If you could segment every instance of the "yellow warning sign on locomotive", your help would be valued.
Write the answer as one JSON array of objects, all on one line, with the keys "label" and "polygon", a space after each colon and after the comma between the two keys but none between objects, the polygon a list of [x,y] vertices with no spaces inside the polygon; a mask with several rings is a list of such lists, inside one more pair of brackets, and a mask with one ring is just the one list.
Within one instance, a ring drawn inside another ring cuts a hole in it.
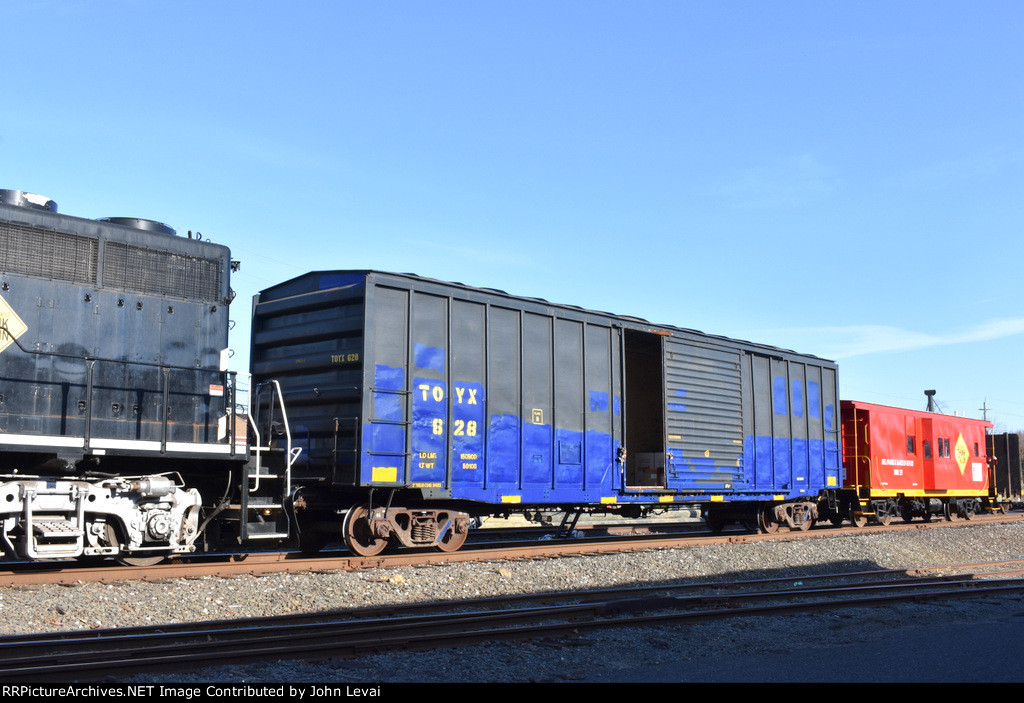
[{"label": "yellow warning sign on locomotive", "polygon": [[4,299],[0,295],[0,353],[4,350],[27,330],[27,326],[14,311]]},{"label": "yellow warning sign on locomotive", "polygon": [[968,447],[961,434],[960,434],[954,448],[954,455],[962,476],[964,474],[966,465],[970,457],[970,452]]}]

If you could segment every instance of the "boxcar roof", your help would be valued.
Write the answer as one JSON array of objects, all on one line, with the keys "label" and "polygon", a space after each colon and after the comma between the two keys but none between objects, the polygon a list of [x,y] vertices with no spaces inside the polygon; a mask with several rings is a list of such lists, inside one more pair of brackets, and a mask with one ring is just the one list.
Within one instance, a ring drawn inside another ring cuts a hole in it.
[{"label": "boxcar roof", "polygon": [[[658,323],[653,323],[643,318],[593,310],[568,304],[554,303],[541,298],[513,295],[500,289],[472,286],[457,282],[448,282],[411,273],[399,273],[368,269],[352,269],[348,270],[334,269],[313,271],[264,289],[260,294],[261,298],[272,300],[341,286],[337,285],[321,286],[320,279],[325,276],[360,276],[366,279],[378,279],[405,280],[414,288],[430,287],[459,290],[471,297],[478,296],[497,297],[510,302],[525,303],[563,310],[625,323],[636,329],[657,333],[664,332],[666,336],[679,335],[703,339],[731,346],[739,345],[773,355],[789,355],[814,359],[825,364],[835,365],[833,361],[813,355],[768,345],[709,334],[696,330]],[[315,279],[317,285],[309,287]]]}]

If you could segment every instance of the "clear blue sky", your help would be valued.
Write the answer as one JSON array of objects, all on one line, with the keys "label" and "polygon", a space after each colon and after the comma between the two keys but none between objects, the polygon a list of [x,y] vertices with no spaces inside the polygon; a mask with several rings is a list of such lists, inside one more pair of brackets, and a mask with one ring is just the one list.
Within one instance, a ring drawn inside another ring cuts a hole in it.
[{"label": "clear blue sky", "polygon": [[312,269],[359,268],[405,271],[771,344],[838,360],[843,397],[924,409],[924,389],[936,389],[943,410],[979,417],[984,403],[999,430],[1024,429],[1024,285],[1024,1],[869,1],[447,1],[7,0],[0,29],[0,186],[48,195],[69,215],[148,217],[229,245],[243,266],[234,279],[235,361],[246,364],[249,299],[257,290]]}]

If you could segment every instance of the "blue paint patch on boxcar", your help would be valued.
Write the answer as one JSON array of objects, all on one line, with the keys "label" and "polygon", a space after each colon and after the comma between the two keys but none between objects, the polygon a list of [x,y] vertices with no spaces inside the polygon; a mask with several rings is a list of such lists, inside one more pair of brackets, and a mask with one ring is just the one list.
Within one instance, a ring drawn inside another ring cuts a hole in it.
[{"label": "blue paint patch on boxcar", "polygon": [[415,364],[418,368],[435,370],[440,373],[444,373],[445,361],[445,353],[444,349],[433,347],[419,343],[415,343],[414,348],[414,356]]},{"label": "blue paint patch on boxcar", "polygon": [[609,408],[609,397],[607,392],[597,391],[589,391],[590,412],[606,412]]},{"label": "blue paint patch on boxcar", "polygon": [[808,381],[808,412],[811,417],[816,418],[820,417],[820,409],[819,386],[818,382]]},{"label": "blue paint patch on boxcar", "polygon": [[400,425],[373,423],[369,425],[370,440],[369,446],[374,454],[392,454],[403,455],[405,450],[405,435],[404,428]]},{"label": "blue paint patch on boxcar", "polygon": [[618,448],[611,435],[605,432],[591,430],[586,432],[585,443],[585,486],[591,490],[606,487],[611,488],[616,455]]},{"label": "blue paint patch on boxcar", "polygon": [[404,390],[405,372],[403,368],[386,366],[388,365],[378,364],[375,368],[374,385],[379,388],[390,390]]},{"label": "blue paint patch on boxcar", "polygon": [[795,417],[802,418],[804,413],[803,388],[801,381],[797,379],[791,381],[792,408],[792,412]]},{"label": "blue paint patch on boxcar", "polygon": [[551,425],[543,424],[525,423],[523,427],[522,436],[523,445],[522,468],[522,479],[524,484],[536,484],[540,483],[550,485],[552,473],[552,446],[553,434]]},{"label": "blue paint patch on boxcar", "polygon": [[404,398],[402,394],[390,391],[404,391],[404,369],[380,365],[376,365],[372,398],[374,418],[391,421],[404,421]]},{"label": "blue paint patch on boxcar", "polygon": [[791,451],[790,455],[793,480],[797,488],[806,489],[808,481],[808,469],[809,465],[808,456],[808,445],[806,439],[796,438],[791,440]]},{"label": "blue paint patch on boxcar", "polygon": [[772,460],[773,472],[775,479],[775,489],[788,489],[793,488],[790,481],[791,475],[791,444],[788,438],[775,437],[771,440],[773,445]]},{"label": "blue paint patch on boxcar", "polygon": [[508,414],[490,416],[486,442],[486,461],[487,481],[489,485],[499,485],[505,488],[517,486],[518,482],[520,448],[519,444],[520,428],[520,420],[517,416]]},{"label": "blue paint patch on boxcar", "polygon": [[[685,412],[688,406],[684,403],[673,403],[669,402],[667,405],[669,410],[681,412]],[[688,392],[684,389],[677,389],[674,394],[678,397],[685,398]]]},{"label": "blue paint patch on boxcar", "polygon": [[584,473],[582,449],[583,435],[582,431],[556,430],[556,438],[558,453],[558,461],[555,466],[555,487],[560,488],[572,488],[576,490],[582,490]]},{"label": "blue paint patch on boxcar", "polygon": [[769,436],[758,436],[754,438],[755,448],[756,484],[759,489],[770,490],[774,487],[773,472],[773,439]]},{"label": "blue paint patch on boxcar", "polygon": [[786,384],[786,378],[778,376],[773,379],[773,411],[775,415],[788,415],[788,402]]},{"label": "blue paint patch on boxcar", "polygon": [[827,432],[833,430],[834,414],[834,406],[831,404],[827,404],[825,408],[825,428]]}]

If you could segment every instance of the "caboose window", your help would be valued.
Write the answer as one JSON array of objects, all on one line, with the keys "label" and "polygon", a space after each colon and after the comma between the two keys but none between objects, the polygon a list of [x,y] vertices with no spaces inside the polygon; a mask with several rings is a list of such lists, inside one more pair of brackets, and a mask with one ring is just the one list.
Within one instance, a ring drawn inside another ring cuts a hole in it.
[{"label": "caboose window", "polygon": [[925,459],[931,459],[932,457],[931,447],[931,443],[927,441],[923,442],[923,451]]},{"label": "caboose window", "polygon": [[979,445],[976,441],[974,444],[974,455],[976,458],[979,457]]},{"label": "caboose window", "polygon": [[913,436],[907,436],[906,441],[907,439],[907,454],[916,454],[915,437]]}]

